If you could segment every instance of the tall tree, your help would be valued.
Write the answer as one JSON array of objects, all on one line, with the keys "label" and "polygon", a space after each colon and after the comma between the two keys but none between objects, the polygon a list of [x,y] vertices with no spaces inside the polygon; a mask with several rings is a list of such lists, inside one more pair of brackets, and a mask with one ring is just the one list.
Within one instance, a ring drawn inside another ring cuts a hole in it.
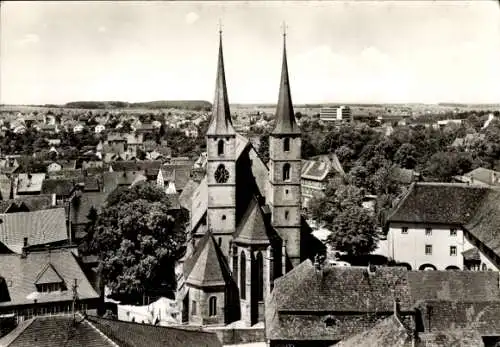
[{"label": "tall tree", "polygon": [[170,203],[166,194],[155,186],[149,183],[141,183],[127,189],[119,188],[110,194],[104,207],[98,217],[91,243],[93,252],[99,254],[103,267],[103,276],[106,283],[116,298],[125,302],[140,303],[143,295],[150,290],[166,289],[174,290],[176,283],[174,271],[175,262],[183,255],[185,240],[185,221],[180,218],[176,220],[176,216],[169,207]]},{"label": "tall tree", "polygon": [[376,227],[377,223],[376,219],[373,214],[362,206],[363,196],[363,190],[355,186],[342,184],[336,185],[332,182],[327,188],[324,197],[312,199],[310,208],[312,217],[318,221],[332,232],[328,239],[328,241],[335,250],[345,252],[352,256],[362,255],[367,254],[374,250],[378,241],[378,236]]}]

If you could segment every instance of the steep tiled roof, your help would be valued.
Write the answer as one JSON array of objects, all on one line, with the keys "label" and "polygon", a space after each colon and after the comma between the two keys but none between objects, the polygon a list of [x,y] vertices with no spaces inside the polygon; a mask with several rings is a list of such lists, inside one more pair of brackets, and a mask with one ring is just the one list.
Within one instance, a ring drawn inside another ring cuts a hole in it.
[{"label": "steep tiled roof", "polygon": [[287,62],[286,47],[286,41],[284,38],[283,47],[283,51],[282,66],[280,86],[279,91],[279,95],[276,112],[276,122],[272,134],[300,134],[300,129],[296,122],[292,103]]},{"label": "steep tiled roof", "polygon": [[[278,307],[278,311],[299,311],[363,312],[368,309],[372,311],[392,312],[393,306],[393,300],[398,297],[401,301],[401,307],[407,308],[411,306],[410,290],[407,281],[407,271],[402,268],[377,267],[375,273],[369,274],[366,267],[339,267],[325,266],[321,272],[316,271],[311,261],[306,260],[275,282],[275,289]],[[392,295],[386,294],[394,290]]]},{"label": "steep tiled roof", "polygon": [[371,328],[340,342],[334,346],[339,347],[371,347],[375,346],[392,347],[399,347],[411,342],[412,337],[411,332],[406,329],[396,317],[393,314],[392,316],[381,321]]},{"label": "steep tiled roof", "polygon": [[268,228],[270,228],[265,221],[263,214],[256,198],[252,198],[250,203],[240,223],[237,228],[236,233],[234,238],[234,242],[248,244],[270,244],[270,237],[268,234]]},{"label": "steep tiled roof", "polygon": [[192,180],[189,180],[182,191],[182,192],[179,197],[179,201],[181,206],[186,209],[190,211],[192,198],[195,191],[199,184],[199,183],[196,182]]},{"label": "steep tiled roof", "polygon": [[500,189],[490,189],[488,193],[481,203],[475,214],[473,216],[464,227],[471,234],[497,255],[500,257]]},{"label": "steep tiled roof", "polygon": [[52,203],[52,195],[35,195],[31,196],[19,196],[15,199],[11,199],[2,201],[0,201],[0,213],[5,213],[8,208],[13,204],[18,204],[23,203],[27,206],[30,211],[34,211],[46,209],[50,208]]},{"label": "steep tiled roof", "polygon": [[78,199],[73,199],[70,214],[71,212],[71,219],[72,223],[77,224],[83,224],[88,222],[87,216],[93,206],[98,212],[104,204],[109,193],[107,192],[83,192]]},{"label": "steep tiled roof", "polygon": [[0,340],[0,345],[6,347],[44,347],[61,346],[84,347],[182,347],[186,346],[195,347],[218,347],[222,346],[215,333],[179,327],[164,327],[105,319],[93,316],[82,317],[79,313],[74,323],[72,315],[63,315],[36,317],[24,322],[11,333]]},{"label": "steep tiled roof", "polygon": [[111,166],[114,171],[144,171],[150,169],[159,169],[163,163],[159,160],[153,161],[144,160],[146,161],[138,161],[132,160],[130,161],[117,161],[112,163]]},{"label": "steep tiled roof", "polygon": [[[0,255],[0,262],[2,266],[0,270],[0,274],[10,285],[8,288],[11,301],[0,302],[0,307],[28,304],[32,304],[34,299],[39,303],[50,302],[67,301],[72,300],[73,294],[71,289],[74,279],[77,279],[77,285],[78,296],[80,300],[99,298],[98,295],[92,287],[74,256],[70,250],[59,249],[50,251],[38,252],[29,252],[25,258],[18,254]],[[47,267],[49,263],[55,271],[64,282],[67,290],[47,293],[38,293],[36,287],[36,282]]]},{"label": "steep tiled roof", "polygon": [[42,210],[31,212],[24,212],[0,214],[0,240],[3,244],[16,253],[21,253],[25,237],[27,237],[29,246],[47,244],[66,240],[68,237],[66,227],[66,218],[64,208],[56,208],[52,209]]},{"label": "steep tiled roof", "polygon": [[454,329],[472,329],[477,331],[483,336],[496,336],[500,335],[500,301],[472,301],[426,300],[420,302],[416,305],[419,309],[424,327],[425,331],[433,332]]},{"label": "steep tiled roof", "polygon": [[41,272],[40,272],[35,280],[35,284],[42,284],[59,283],[64,282],[63,278],[58,274],[53,265],[49,262]]},{"label": "steep tiled roof", "polygon": [[186,346],[199,347],[222,347],[222,344],[215,333],[199,330],[190,329],[179,327],[163,327],[113,320],[109,320],[93,316],[90,316],[86,318],[92,325],[117,344],[124,347],[182,347]]},{"label": "steep tiled roof", "polygon": [[[317,271],[308,259],[277,280],[273,291],[266,302],[266,336],[271,339],[292,340],[338,340],[372,327],[378,322],[369,316],[376,315],[383,318],[385,314],[393,314],[393,299],[400,298],[402,312],[413,311],[415,304],[423,300],[437,299],[478,302],[488,300],[500,304],[499,274],[492,272],[408,271],[402,268],[388,267],[377,267],[374,272],[368,273],[367,268],[355,267],[327,267]],[[325,319],[331,316],[336,323],[331,327],[325,326]]]},{"label": "steep tiled roof", "polygon": [[185,273],[186,283],[198,286],[224,286],[228,283],[230,276],[229,267],[222,252],[216,242],[213,236],[210,232],[207,232],[197,245],[195,253],[191,257],[186,260],[185,269]]},{"label": "steep tiled roof", "polygon": [[57,196],[61,196],[68,197],[76,184],[83,181],[83,177],[79,179],[75,178],[65,178],[45,179],[42,184],[41,194],[56,194]]},{"label": "steep tiled roof", "polygon": [[387,217],[389,222],[441,223],[448,224],[465,224],[472,217],[481,201],[485,197],[488,192],[488,188],[458,184],[434,183],[414,183],[410,188],[408,192],[392,213]]},{"label": "steep tiled roof", "polygon": [[207,131],[207,135],[233,135],[236,133],[232,123],[229,104],[226,84],[224,64],[222,44],[222,37],[220,37],[218,58],[218,62],[216,82],[214,102],[212,108],[212,116]]},{"label": "steep tiled roof", "polygon": [[500,300],[500,290],[499,286],[500,276],[498,272],[454,271],[410,271],[407,273],[408,283],[411,289],[411,296],[413,301],[436,299],[441,300],[473,301],[496,300]]}]

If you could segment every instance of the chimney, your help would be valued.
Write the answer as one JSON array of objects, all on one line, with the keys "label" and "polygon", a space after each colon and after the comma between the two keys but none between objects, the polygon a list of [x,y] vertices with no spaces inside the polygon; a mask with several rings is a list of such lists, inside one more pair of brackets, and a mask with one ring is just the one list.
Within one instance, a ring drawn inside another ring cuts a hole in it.
[{"label": "chimney", "polygon": [[28,239],[29,238],[25,237],[23,239],[23,245],[22,249],[21,258],[25,258],[27,257],[27,253]]},{"label": "chimney", "polygon": [[51,204],[53,208],[54,206],[55,208],[57,200],[56,199],[56,195],[54,192],[52,195],[52,200]]},{"label": "chimney", "polygon": [[400,299],[398,298],[397,297],[394,301],[394,314],[399,317],[401,313],[400,306]]}]

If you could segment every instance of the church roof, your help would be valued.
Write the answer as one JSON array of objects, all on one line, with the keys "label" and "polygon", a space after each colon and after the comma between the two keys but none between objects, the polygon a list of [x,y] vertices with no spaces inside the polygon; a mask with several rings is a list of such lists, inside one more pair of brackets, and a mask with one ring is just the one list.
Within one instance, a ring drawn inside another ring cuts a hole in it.
[{"label": "church roof", "polygon": [[207,232],[203,238],[199,242],[196,250],[192,257],[187,260],[185,268],[186,283],[202,287],[213,286],[225,286],[230,276],[229,267],[222,253],[213,236],[210,232]]},{"label": "church roof", "polygon": [[207,131],[207,135],[234,135],[236,133],[231,120],[228,97],[226,85],[224,65],[222,45],[222,37],[220,37],[219,50],[216,84],[214,102],[212,110],[212,117]]},{"label": "church roof", "polygon": [[240,224],[237,229],[235,237],[234,242],[248,244],[270,244],[270,239],[268,235],[267,228],[262,211],[256,199],[254,197],[250,202],[250,203],[244,215]]},{"label": "church roof", "polygon": [[286,52],[286,41],[284,36],[283,57],[280,87],[276,113],[276,123],[272,134],[300,134],[300,129],[297,124],[295,118],[291,96]]}]

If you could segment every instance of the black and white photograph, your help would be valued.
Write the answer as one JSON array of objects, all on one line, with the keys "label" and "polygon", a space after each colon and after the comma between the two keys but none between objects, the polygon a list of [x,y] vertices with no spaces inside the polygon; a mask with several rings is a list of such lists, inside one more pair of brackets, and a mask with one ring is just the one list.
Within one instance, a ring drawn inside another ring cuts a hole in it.
[{"label": "black and white photograph", "polygon": [[500,347],[500,0],[154,1],[0,1],[0,347]]}]

